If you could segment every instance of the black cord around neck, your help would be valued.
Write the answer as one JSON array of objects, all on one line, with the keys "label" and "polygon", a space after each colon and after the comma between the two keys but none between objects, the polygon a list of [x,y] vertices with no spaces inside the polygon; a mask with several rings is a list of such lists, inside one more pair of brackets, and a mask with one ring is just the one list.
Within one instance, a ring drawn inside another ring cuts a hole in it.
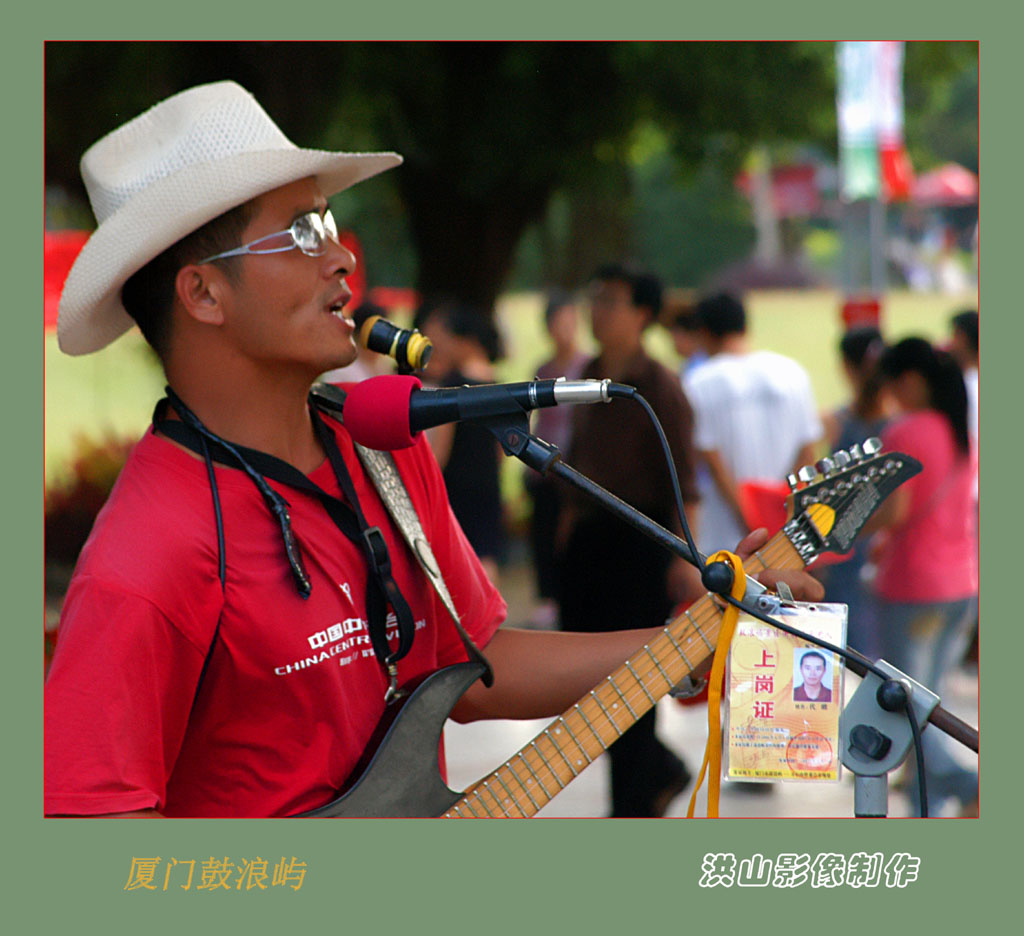
[{"label": "black cord around neck", "polygon": [[[301,596],[308,599],[312,584],[304,565],[299,547],[292,530],[287,501],[267,483],[262,474],[256,470],[236,446],[209,430],[168,385],[165,389],[168,402],[184,423],[199,436],[204,447],[210,442],[228,454],[255,484],[268,508],[279,524],[285,551],[296,586]],[[222,542],[222,524],[218,523],[218,540]],[[220,515],[218,502],[218,520]]]}]

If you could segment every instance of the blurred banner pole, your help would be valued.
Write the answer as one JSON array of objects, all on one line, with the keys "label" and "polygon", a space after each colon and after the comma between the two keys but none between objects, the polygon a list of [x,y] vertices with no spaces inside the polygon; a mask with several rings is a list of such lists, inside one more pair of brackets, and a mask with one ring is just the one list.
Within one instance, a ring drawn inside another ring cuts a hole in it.
[{"label": "blurred banner pole", "polygon": [[903,42],[893,41],[851,41],[837,43],[837,118],[839,141],[841,224],[843,240],[842,288],[845,294],[844,319],[852,325],[847,307],[856,302],[857,308],[875,308],[875,319],[887,286],[886,267],[887,203],[907,198],[910,185],[910,171],[903,138],[903,100],[902,96]]}]

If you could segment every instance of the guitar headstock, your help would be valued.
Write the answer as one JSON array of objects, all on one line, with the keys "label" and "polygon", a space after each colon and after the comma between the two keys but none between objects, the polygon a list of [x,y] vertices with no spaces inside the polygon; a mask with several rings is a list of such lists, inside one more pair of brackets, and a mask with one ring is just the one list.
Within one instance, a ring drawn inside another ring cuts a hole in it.
[{"label": "guitar headstock", "polygon": [[884,499],[901,484],[921,471],[923,466],[916,460],[899,452],[883,453],[880,440],[872,438],[847,450],[842,450],[822,459],[813,466],[806,466],[787,478],[792,492],[787,499],[789,518],[783,529],[806,565],[823,552],[845,553],[850,550],[855,538]]}]

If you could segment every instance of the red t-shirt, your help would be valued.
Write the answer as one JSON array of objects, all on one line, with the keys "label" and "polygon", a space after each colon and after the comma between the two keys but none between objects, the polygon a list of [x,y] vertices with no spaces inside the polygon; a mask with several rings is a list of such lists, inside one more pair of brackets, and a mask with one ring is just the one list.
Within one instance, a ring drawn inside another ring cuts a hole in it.
[{"label": "red t-shirt", "polygon": [[[59,645],[45,685],[45,813],[82,815],[155,808],[170,816],[284,816],[326,804],[351,773],[384,710],[387,676],[373,653],[365,618],[366,565],[362,552],[339,531],[315,496],[269,481],[289,502],[292,526],[314,587],[307,600],[298,593],[285,558],[280,529],[251,480],[239,469],[216,465],[226,542],[226,588],[221,589],[212,497],[205,462],[150,431],[134,448],[80,558],[64,604]],[[449,510],[442,477],[425,441],[395,454],[396,464],[435,554],[464,627],[480,647],[488,643],[507,611]],[[398,664],[400,683],[467,657],[449,615],[409,551],[364,472],[347,433],[329,419],[369,524],[380,526],[388,542],[395,581],[413,610],[416,632],[411,651]],[[309,476],[327,492],[341,496],[327,461]],[[221,628],[197,696],[195,689],[219,619]]]},{"label": "red t-shirt", "polygon": [[978,593],[978,547],[972,495],[974,479],[972,459],[957,450],[948,420],[937,411],[927,410],[911,414],[889,425],[881,437],[887,451],[899,451],[920,460],[923,472],[904,483],[911,502],[908,517],[899,527],[889,530],[879,559],[876,590],[883,599],[901,602],[943,602],[972,597]]},{"label": "red t-shirt", "polygon": [[819,691],[818,696],[813,699],[807,695],[805,684],[802,684],[794,689],[793,696],[794,701],[807,702],[832,703],[831,690],[823,687]]}]

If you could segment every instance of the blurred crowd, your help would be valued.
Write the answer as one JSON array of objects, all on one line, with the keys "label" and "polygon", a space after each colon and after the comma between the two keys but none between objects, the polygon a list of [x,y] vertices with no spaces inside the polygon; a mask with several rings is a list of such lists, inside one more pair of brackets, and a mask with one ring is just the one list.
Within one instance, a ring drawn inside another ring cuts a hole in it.
[{"label": "blurred crowd", "polygon": [[[810,568],[826,587],[826,601],[848,604],[848,645],[873,659],[883,658],[938,693],[951,672],[976,660],[978,625],[978,313],[973,308],[950,315],[947,340],[937,344],[916,335],[892,341],[873,323],[848,328],[834,352],[848,395],[837,409],[820,412],[805,368],[787,356],[752,347],[743,297],[721,293],[680,300],[667,294],[656,276],[625,264],[603,265],[580,293],[550,291],[541,313],[549,347],[533,369],[538,377],[607,378],[638,388],[663,426],[681,487],[686,520],[702,553],[731,548],[750,530],[766,525],[773,534],[784,520],[785,478],[826,455],[872,438],[921,461],[924,470],[889,497],[847,555],[827,554]],[[596,631],[657,625],[704,592],[694,569],[559,481],[529,471],[524,484],[531,505],[528,542],[536,601],[529,627],[572,631]],[[668,466],[655,430],[638,408],[626,405],[541,408],[533,414],[533,434],[558,447],[567,463],[667,528],[682,534]],[[510,541],[502,507],[499,444],[487,430],[469,422],[428,430],[456,516],[496,584]],[[459,302],[439,301],[418,309],[413,323],[434,345],[424,381],[437,387],[495,382],[503,344],[490,314]],[[658,816],[691,781],[690,769],[657,739],[653,710],[610,748],[612,816]],[[952,799],[967,814],[976,809],[978,776],[958,765],[943,736],[925,732],[929,804],[933,815]],[[644,338],[650,328],[665,328],[679,359],[673,371],[648,355]],[[390,369],[389,360],[365,353],[346,380]],[[597,354],[584,353],[581,340],[588,320]],[[367,304],[355,314],[358,320],[385,311]]]}]

